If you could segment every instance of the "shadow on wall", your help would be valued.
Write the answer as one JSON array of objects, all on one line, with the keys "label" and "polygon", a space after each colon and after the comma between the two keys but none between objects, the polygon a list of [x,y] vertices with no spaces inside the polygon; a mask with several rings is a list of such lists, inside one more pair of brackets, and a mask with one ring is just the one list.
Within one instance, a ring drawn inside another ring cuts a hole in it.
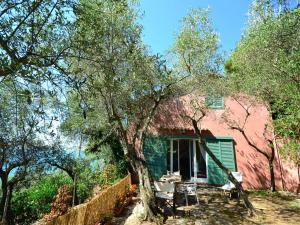
[{"label": "shadow on wall", "polygon": [[297,179],[293,179],[290,176],[291,171],[287,169],[283,168],[282,167],[282,172],[284,176],[284,190],[291,191],[298,193],[300,192],[300,167],[298,166],[295,168],[297,169],[297,173],[296,177],[293,177]]},{"label": "shadow on wall", "polygon": [[[269,189],[271,184],[270,179],[270,172],[267,158],[260,153],[259,153],[248,144],[246,142],[240,135],[236,134],[231,130],[216,121],[217,118],[211,118],[209,121],[205,120],[203,127],[207,128],[208,121],[210,128],[206,130],[202,130],[204,136],[209,136],[214,137],[212,132],[220,134],[225,133],[226,135],[234,137],[234,147],[236,168],[243,173],[244,178],[243,185],[245,188],[254,189]],[[184,115],[188,115],[192,117],[195,115],[195,108],[194,110],[191,103],[192,97],[190,96],[186,96],[169,100],[160,105],[157,113],[149,129],[150,133],[157,134],[164,136],[195,136],[192,125],[187,119],[184,119]],[[299,192],[300,190],[300,171],[299,167],[292,171],[288,164],[282,164],[279,156],[277,155],[274,160],[274,167],[276,186],[278,190],[283,188],[290,191]],[[159,175],[163,172],[156,169],[158,161],[152,156],[153,160],[153,171],[158,172]],[[264,149],[267,148],[267,143],[260,143],[265,145]],[[210,113],[209,116],[213,116]]]},{"label": "shadow on wall", "polygon": [[160,130],[160,129],[177,130],[179,129],[184,130],[193,130],[192,124],[187,120],[184,118],[188,115],[191,116],[195,114],[194,110],[196,110],[191,107],[191,102],[192,100],[189,95],[185,97],[179,98],[175,97],[172,99],[165,102],[159,106],[158,112],[155,117],[152,124],[153,127]]},{"label": "shadow on wall", "polygon": [[[255,150],[251,150],[251,152],[245,152],[245,151],[238,148],[237,147],[237,143],[235,139],[233,143],[234,145],[234,152],[236,167],[239,170],[243,173],[243,186],[246,188],[254,189],[269,188],[270,186],[270,179],[268,167],[268,163],[267,159],[263,158],[260,154],[255,152]],[[211,131],[206,129],[207,130],[202,130],[202,132],[203,136],[208,137],[215,137],[212,133]],[[254,160],[258,158],[259,160]]]}]

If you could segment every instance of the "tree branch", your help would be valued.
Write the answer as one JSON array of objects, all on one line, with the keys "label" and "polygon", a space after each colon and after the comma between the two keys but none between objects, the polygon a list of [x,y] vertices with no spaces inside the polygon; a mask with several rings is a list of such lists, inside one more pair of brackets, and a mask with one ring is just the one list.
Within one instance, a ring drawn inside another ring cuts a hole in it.
[{"label": "tree branch", "polygon": [[32,13],[34,13],[41,4],[43,1],[44,0],[39,0],[39,1],[34,3],[33,6],[30,7],[30,11],[29,12],[20,22],[12,32],[8,38],[7,41],[8,43],[13,36],[14,36],[17,31],[24,23],[29,17]]}]

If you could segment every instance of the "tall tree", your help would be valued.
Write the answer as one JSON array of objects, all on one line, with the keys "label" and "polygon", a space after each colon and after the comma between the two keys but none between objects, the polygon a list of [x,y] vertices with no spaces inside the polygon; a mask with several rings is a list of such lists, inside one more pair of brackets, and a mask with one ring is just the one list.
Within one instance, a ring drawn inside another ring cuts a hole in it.
[{"label": "tall tree", "polygon": [[[275,14],[270,14],[263,20],[259,20],[247,29],[241,41],[238,45],[228,61],[225,67],[228,73],[228,76],[236,90],[258,97],[264,101],[272,114],[275,136],[279,136],[284,138],[290,143],[288,150],[284,152],[293,159],[297,163],[299,163],[299,154],[300,116],[299,112],[300,96],[300,68],[299,64],[300,40],[300,32],[298,28],[300,23],[300,8],[281,11],[282,12]],[[260,9],[255,9],[259,12]]]},{"label": "tall tree", "polygon": [[13,224],[13,219],[11,213],[11,200],[14,187],[27,178],[34,171],[38,169],[42,166],[42,159],[46,158],[49,147],[47,147],[38,134],[42,135],[44,130],[48,128],[48,124],[41,122],[43,118],[42,104],[41,103],[42,99],[34,99],[34,92],[30,91],[18,82],[15,80],[13,81],[5,81],[1,83],[0,88],[0,160],[0,174],[2,193],[0,205],[0,212],[2,216],[2,222],[5,224]]},{"label": "tall tree", "polygon": [[70,62],[73,66],[75,79],[86,80],[80,89],[81,97],[77,100],[82,102],[83,116],[87,118],[97,118],[96,123],[101,125],[108,130],[108,134],[112,132],[116,133],[121,141],[124,152],[134,170],[138,172],[141,198],[143,203],[145,219],[150,220],[156,220],[157,209],[150,182],[150,177],[143,152],[143,144],[144,136],[160,102],[168,95],[174,81],[164,63],[159,57],[149,55],[141,40],[141,26],[137,24],[137,14],[133,2],[124,0],[118,1],[90,0],[81,0],[76,12],[77,22],[76,20],[77,32],[74,38],[76,45],[74,51],[79,58]]},{"label": "tall tree", "polygon": [[187,82],[191,88],[187,91],[193,91],[194,89],[205,88],[206,86],[204,81],[211,80],[210,77],[217,75],[221,70],[221,66],[223,62],[223,57],[219,50],[219,38],[217,33],[214,29],[211,20],[209,16],[210,10],[201,8],[199,9],[192,9],[187,16],[182,19],[182,26],[176,37],[171,53],[174,59],[174,71],[182,76],[190,77],[183,82]]},{"label": "tall tree", "polygon": [[[221,81],[223,80],[222,76],[218,75],[222,61],[222,58],[219,52],[218,36],[215,31],[209,16],[209,9],[194,9],[183,19],[181,29],[175,41],[173,49],[173,53],[175,56],[175,69],[181,74],[187,74],[190,78],[184,81],[188,83],[184,87],[188,87],[187,91],[191,91],[199,96],[208,94],[218,94],[222,91],[222,87],[215,88],[218,90],[214,90],[215,85],[210,85],[210,81]],[[234,183],[240,194],[250,214],[253,214],[254,208],[248,198],[241,185],[232,174],[230,170],[223,165],[223,164],[213,153],[207,146],[201,130],[201,123],[206,114],[205,111],[205,105],[197,104],[192,108],[193,114],[188,113],[184,113],[183,118],[187,119],[193,127],[195,133],[199,139],[199,143],[212,159],[227,176],[232,183]]]},{"label": "tall tree", "polygon": [[57,74],[63,67],[62,60],[69,47],[68,37],[72,20],[72,14],[73,0],[59,0],[55,1],[49,0],[3,0],[0,4],[0,80],[13,76],[18,76],[31,81],[40,80],[47,80],[57,78]]}]

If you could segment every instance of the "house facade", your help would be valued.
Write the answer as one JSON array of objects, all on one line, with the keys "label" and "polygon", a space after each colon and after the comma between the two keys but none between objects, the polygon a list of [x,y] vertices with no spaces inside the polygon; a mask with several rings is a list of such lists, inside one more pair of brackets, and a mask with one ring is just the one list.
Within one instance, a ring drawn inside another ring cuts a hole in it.
[{"label": "house facade", "polygon": [[[270,187],[270,172],[267,158],[252,147],[239,130],[231,128],[236,127],[242,128],[252,144],[268,154],[272,153],[268,140],[273,140],[272,134],[270,114],[264,104],[257,102],[253,98],[243,95],[231,97],[197,97],[194,95],[186,95],[177,97],[162,103],[149,129],[149,132],[144,141],[144,154],[152,176],[157,179],[168,172],[179,172],[183,180],[216,185],[224,185],[228,180],[224,174],[207,154],[198,142],[198,138],[195,134],[192,126],[190,118],[195,118],[198,122],[198,127],[201,128],[202,136],[205,140],[207,146],[218,158],[224,165],[232,171],[238,171],[243,173],[243,187],[250,189],[266,189]],[[284,160],[279,157],[277,146],[275,140],[275,156],[274,163],[276,183],[277,188],[297,192],[299,192],[300,187],[299,168],[292,163]]]}]

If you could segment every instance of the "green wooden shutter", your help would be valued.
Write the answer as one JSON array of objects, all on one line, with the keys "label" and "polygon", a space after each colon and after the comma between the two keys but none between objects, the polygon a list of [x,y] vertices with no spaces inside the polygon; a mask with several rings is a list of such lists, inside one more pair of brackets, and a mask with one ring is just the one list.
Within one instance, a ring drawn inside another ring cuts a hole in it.
[{"label": "green wooden shutter", "polygon": [[[208,182],[211,184],[223,184],[224,182],[223,173],[221,169],[217,166],[211,158],[211,157],[208,156]],[[221,154],[219,141],[215,139],[211,139],[207,140],[207,146],[214,154],[221,162]]]},{"label": "green wooden shutter", "polygon": [[224,108],[224,97],[208,96],[206,97],[205,98],[205,103],[208,108],[219,109]]},{"label": "green wooden shutter", "polygon": [[166,174],[167,168],[167,153],[169,146],[169,140],[163,137],[157,136],[147,136],[144,140],[144,153],[146,161],[147,164],[150,171],[151,176],[155,179],[159,179],[162,175]]},{"label": "green wooden shutter", "polygon": [[[229,139],[208,138],[206,141],[207,146],[224,165],[225,166],[232,171],[236,171],[235,165],[235,161],[233,144],[233,140]],[[228,181],[227,177],[223,172],[214,162],[211,158],[212,157],[208,157],[208,182],[211,184],[216,184],[221,185],[227,183]]]}]

